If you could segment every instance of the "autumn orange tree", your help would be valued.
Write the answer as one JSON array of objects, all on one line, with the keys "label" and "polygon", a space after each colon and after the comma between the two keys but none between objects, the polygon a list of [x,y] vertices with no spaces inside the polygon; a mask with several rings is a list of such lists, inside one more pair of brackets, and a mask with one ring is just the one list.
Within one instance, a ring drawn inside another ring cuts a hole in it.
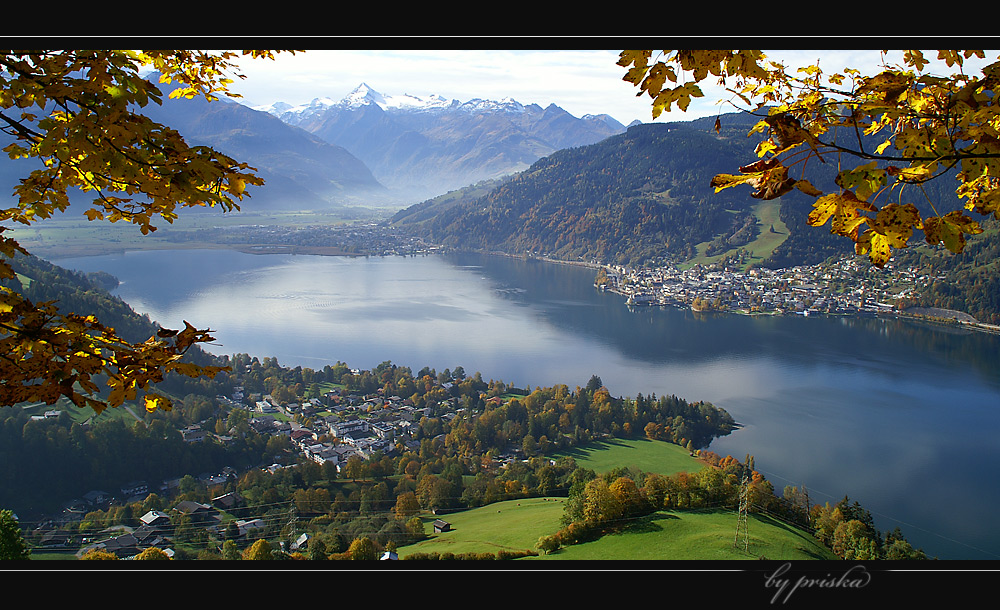
[{"label": "autumn orange tree", "polygon": [[[938,50],[934,65],[954,72],[947,77],[926,70],[932,62],[921,50],[903,50],[901,64],[890,66],[882,50],[880,72],[868,76],[851,67],[827,75],[817,63],[793,70],[769,59],[760,50],[623,50],[617,63],[628,70],[623,79],[639,87],[639,95],[651,96],[653,119],[675,107],[685,111],[693,99],[704,95],[699,83],[711,78],[724,87],[736,107],[760,115],[761,119],[749,132],[765,134],[756,151],[757,159],[739,168],[739,173],[717,175],[711,183],[717,191],[741,185],[751,186],[754,198],[773,199],[796,189],[816,199],[807,222],[813,227],[830,223],[831,232],[855,241],[857,254],[867,254],[874,265],[881,267],[890,259],[892,249],[906,247],[915,229],[922,231],[925,241],[961,253],[968,235],[982,233],[981,224],[966,212],[1000,218],[1000,113],[995,87],[1000,79],[1000,61],[986,65],[976,77],[962,70],[969,58],[985,58],[982,50]],[[949,172],[958,177],[956,192],[964,208],[943,210],[920,189],[924,184]],[[813,185],[805,176],[810,162],[836,163],[839,170],[832,185]],[[933,214],[922,216],[913,201],[926,201]]]},{"label": "autumn orange tree", "polygon": [[[134,223],[144,235],[154,230],[156,218],[173,222],[180,207],[217,206],[224,211],[237,210],[248,185],[263,185],[254,169],[206,146],[190,146],[178,132],[141,114],[143,106],[161,104],[164,96],[157,84],[140,73],[146,69],[159,74],[159,84],[171,84],[170,98],[204,97],[214,101],[219,93],[239,97],[226,89],[239,74],[236,63],[240,56],[273,59],[273,51],[236,52],[91,50],[23,51],[5,50],[0,56],[0,129],[9,137],[4,152],[19,163],[35,161],[34,168],[14,189],[14,203],[0,211],[0,278],[15,278],[9,259],[28,252],[4,232],[13,223],[31,225],[68,209],[72,191],[92,196],[82,213],[90,220]],[[130,343],[91,315],[59,312],[54,302],[32,303],[10,287],[0,287],[0,405],[10,405],[25,401],[41,401],[51,405],[63,395],[77,405],[100,411],[141,397],[147,410],[170,409],[169,398],[149,389],[168,373],[215,376],[222,368],[196,365],[181,359],[193,345],[213,341],[209,330],[196,328],[186,321],[184,330],[160,329],[144,343]],[[103,397],[98,381],[103,380],[109,392]]]}]

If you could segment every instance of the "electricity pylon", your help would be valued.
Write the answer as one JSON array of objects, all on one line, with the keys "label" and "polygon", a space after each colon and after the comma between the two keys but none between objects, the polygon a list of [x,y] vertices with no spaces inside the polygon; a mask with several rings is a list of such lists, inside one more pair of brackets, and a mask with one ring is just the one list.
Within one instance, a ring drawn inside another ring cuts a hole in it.
[{"label": "electricity pylon", "polygon": [[739,496],[738,520],[734,542],[734,548],[739,548],[739,541],[742,532],[744,543],[744,550],[748,552],[749,541],[748,530],[749,482],[747,474],[744,474],[741,481]]}]

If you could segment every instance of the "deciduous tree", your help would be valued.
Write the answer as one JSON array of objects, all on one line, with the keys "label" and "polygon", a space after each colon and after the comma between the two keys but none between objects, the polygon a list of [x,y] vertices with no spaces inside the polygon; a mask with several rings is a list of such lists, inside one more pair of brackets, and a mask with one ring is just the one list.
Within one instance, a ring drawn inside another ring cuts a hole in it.
[{"label": "deciduous tree", "polygon": [[[892,249],[906,247],[914,231],[920,230],[928,244],[943,244],[950,252],[962,252],[967,236],[983,232],[979,224],[967,211],[1000,218],[1000,108],[995,90],[1000,79],[1000,61],[986,65],[979,75],[966,74],[962,67],[971,57],[985,58],[982,50],[939,50],[934,67],[955,72],[943,76],[926,70],[933,63],[921,50],[903,50],[900,65],[890,65],[883,50],[880,72],[868,76],[851,67],[827,75],[817,62],[797,69],[769,60],[760,50],[628,50],[621,52],[619,65],[628,69],[624,79],[652,98],[653,119],[675,106],[686,111],[693,98],[705,95],[698,84],[712,77],[732,95],[731,103],[762,118],[749,132],[765,134],[757,149],[757,159],[739,168],[739,174],[719,174],[711,181],[716,191],[740,185],[753,187],[752,197],[771,200],[796,189],[816,199],[808,223],[816,227],[830,223],[831,232],[854,240],[858,254],[867,254],[874,265],[881,267],[890,259]],[[923,216],[914,204],[927,198],[920,186],[951,171],[959,178],[956,193],[964,208],[939,209],[933,200],[927,202],[932,212]],[[808,162],[836,163],[839,170],[832,185],[814,185],[804,177]]]},{"label": "deciduous tree", "polygon": [[274,559],[274,552],[271,543],[265,539],[258,539],[250,546],[243,551],[242,556],[242,560],[269,560]]},{"label": "deciduous tree", "polygon": [[[217,206],[226,211],[238,209],[248,186],[264,184],[252,168],[206,146],[190,146],[178,132],[141,114],[143,106],[162,103],[164,95],[158,86],[139,73],[148,67],[160,73],[159,83],[177,86],[168,94],[172,98],[204,97],[211,100],[228,89],[238,56],[232,52],[99,50],[7,51],[0,54],[0,130],[14,139],[3,150],[18,163],[37,162],[14,190],[16,204],[0,209],[0,219],[29,226],[69,209],[71,191],[94,196],[82,212],[88,219],[135,223],[143,235],[156,230],[156,217],[172,223],[180,207]],[[182,358],[192,346],[212,341],[211,331],[185,323],[184,330],[161,329],[144,343],[130,343],[92,315],[59,312],[53,302],[33,303],[11,288],[0,287],[0,376],[4,405],[37,400],[51,405],[62,396],[96,411],[141,398],[147,410],[170,409],[169,398],[148,389],[169,373],[213,377],[221,368],[196,365]],[[8,259],[28,252],[0,229],[0,279],[15,277]],[[270,51],[243,51],[243,55],[259,58],[274,57]],[[103,378],[109,394],[102,398],[97,380]]]},{"label": "deciduous tree", "polygon": [[557,550],[561,547],[561,543],[559,537],[555,535],[542,535],[535,546],[546,554],[549,554]]},{"label": "deciduous tree", "polygon": [[850,560],[871,560],[880,558],[877,543],[870,535],[870,531],[864,523],[854,519],[839,523],[834,531],[831,546],[832,550],[840,557]]},{"label": "deciduous tree", "polygon": [[170,560],[170,558],[164,550],[155,547],[151,547],[144,550],[135,557],[136,560]]},{"label": "deciduous tree", "polygon": [[409,491],[399,495],[396,500],[394,511],[396,518],[404,521],[417,514],[420,509],[420,505],[414,492]]},{"label": "deciduous tree", "polygon": [[95,548],[88,551],[79,558],[82,560],[110,560],[117,561],[118,557],[113,553],[100,549]]},{"label": "deciduous tree", "polygon": [[356,539],[352,542],[348,550],[348,554],[352,560],[373,560],[377,559],[377,550],[373,541],[369,538],[365,536]]},{"label": "deciduous tree", "polygon": [[624,515],[625,509],[620,499],[609,487],[606,481],[602,477],[589,481],[585,486],[583,498],[583,518],[586,523],[596,525],[614,524]]},{"label": "deciduous tree", "polygon": [[6,510],[0,510],[0,560],[17,560],[30,559],[30,552],[23,537],[19,524],[12,511]]},{"label": "deciduous tree", "polygon": [[223,542],[221,554],[224,560],[240,560],[241,556],[234,540],[228,539]]}]

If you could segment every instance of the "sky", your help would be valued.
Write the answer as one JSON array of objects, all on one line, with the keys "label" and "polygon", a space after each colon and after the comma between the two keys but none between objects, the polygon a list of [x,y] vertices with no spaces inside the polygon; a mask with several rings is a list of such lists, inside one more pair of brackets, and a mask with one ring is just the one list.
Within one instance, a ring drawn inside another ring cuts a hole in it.
[{"label": "sky", "polygon": [[[317,97],[343,98],[362,83],[385,95],[441,96],[463,102],[477,98],[495,100],[511,98],[523,104],[557,105],[576,117],[588,114],[607,114],[626,125],[634,120],[652,122],[651,99],[647,96],[637,97],[638,88],[622,80],[626,70],[616,64],[621,49],[511,50],[494,49],[466,50],[405,49],[401,50],[308,50],[304,53],[280,54],[276,60],[247,60],[240,63],[244,78],[230,88],[243,96],[242,102],[251,106],[264,106],[280,101],[294,105],[307,103]],[[791,66],[809,65],[819,60],[824,72],[835,72],[847,67],[855,67],[872,74],[880,62],[880,52],[868,50],[764,50],[769,58],[782,60]],[[718,114],[721,92],[707,85],[702,83],[706,95],[683,113],[676,110],[658,117],[657,122],[682,121]],[[998,53],[992,52],[986,58],[995,62]],[[732,106],[722,106],[723,113],[733,111]]]}]

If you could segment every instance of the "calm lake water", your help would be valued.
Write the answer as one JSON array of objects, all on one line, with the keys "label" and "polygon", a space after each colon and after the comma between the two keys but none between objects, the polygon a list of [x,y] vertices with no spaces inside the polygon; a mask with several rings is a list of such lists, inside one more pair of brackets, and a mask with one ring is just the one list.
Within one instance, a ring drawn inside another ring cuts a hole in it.
[{"label": "calm lake water", "polygon": [[281,365],[319,368],[339,360],[366,370],[388,360],[416,371],[427,365],[439,370],[457,367],[518,386],[583,385],[596,373],[614,395],[672,394],[691,400],[707,400],[728,410],[745,427],[711,444],[710,450],[742,459],[748,452],[779,493],[787,485],[806,485],[814,502],[836,502],[845,495],[869,508],[882,531],[898,526],[913,544],[942,559],[1000,559],[1000,532],[993,515],[1000,502],[1000,440],[1000,336],[910,322],[869,318],[705,316],[679,309],[651,308],[630,311],[620,297],[593,289],[593,269],[477,255],[369,258],[242,254],[235,251],[145,251],[53,261],[69,269],[109,271],[123,281],[115,294],[166,327],[181,328],[184,320],[216,331],[215,353],[275,356]]}]

